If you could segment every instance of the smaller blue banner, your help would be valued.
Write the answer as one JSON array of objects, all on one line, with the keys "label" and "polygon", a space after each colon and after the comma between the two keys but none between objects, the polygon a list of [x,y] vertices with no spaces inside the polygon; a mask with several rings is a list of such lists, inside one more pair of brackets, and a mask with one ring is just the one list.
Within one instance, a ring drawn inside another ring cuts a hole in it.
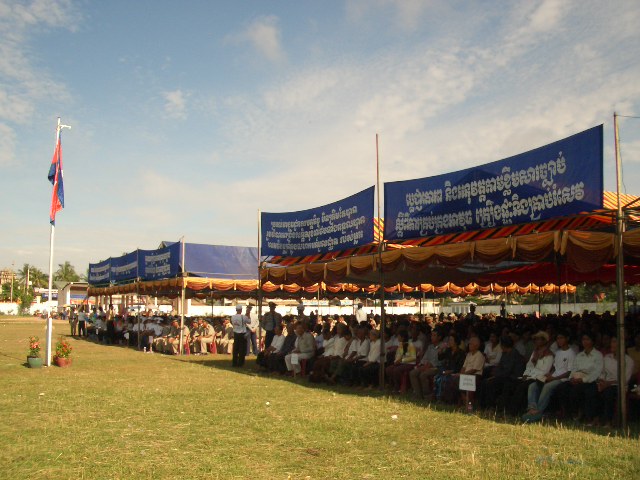
[{"label": "smaller blue banner", "polygon": [[261,213],[261,226],[262,256],[303,256],[349,249],[372,243],[374,239],[373,217],[374,213],[374,186],[342,200],[317,208],[295,212],[279,213]]},{"label": "smaller blue banner", "polygon": [[110,277],[112,283],[118,283],[138,278],[138,250],[135,251],[117,258],[111,258],[111,273]]},{"label": "smaller blue banner", "polygon": [[156,280],[176,277],[180,272],[181,243],[177,242],[169,246],[156,250],[138,250],[138,275],[144,280]]},{"label": "smaller blue banner", "polygon": [[111,283],[110,282],[111,258],[106,260],[98,263],[93,264],[89,264],[89,274],[88,283],[91,285],[98,285]]}]

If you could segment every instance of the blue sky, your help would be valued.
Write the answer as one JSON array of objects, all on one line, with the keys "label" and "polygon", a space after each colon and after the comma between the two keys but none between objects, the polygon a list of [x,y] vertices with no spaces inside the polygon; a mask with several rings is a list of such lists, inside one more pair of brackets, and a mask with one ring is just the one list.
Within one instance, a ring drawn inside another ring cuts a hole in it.
[{"label": "blue sky", "polygon": [[[640,115],[640,3],[627,1],[561,1],[479,2],[396,0],[300,1],[144,1],[0,0],[0,200],[3,208],[0,232],[0,268],[29,262],[47,271],[48,261],[50,186],[45,178],[54,147],[56,116],[73,128],[63,132],[66,208],[59,214],[56,231],[55,264],[68,259],[83,273],[88,263],[183,236],[190,242],[255,246],[257,239],[257,211],[290,211],[314,207],[346,197],[375,183],[375,133],[380,133],[381,179],[391,181],[429,176],[494,161],[551,142],[601,123],[605,123],[605,188],[614,189],[612,113]],[[640,195],[640,120],[621,121],[622,152],[626,192]]]}]

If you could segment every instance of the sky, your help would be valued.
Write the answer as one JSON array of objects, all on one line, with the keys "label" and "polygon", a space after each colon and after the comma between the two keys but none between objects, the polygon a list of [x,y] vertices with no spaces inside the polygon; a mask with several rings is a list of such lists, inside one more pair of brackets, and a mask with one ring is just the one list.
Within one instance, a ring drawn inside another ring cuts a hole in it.
[{"label": "sky", "polygon": [[[57,116],[73,128],[62,133],[66,209],[57,214],[54,264],[70,261],[82,274],[90,263],[185,236],[186,242],[257,246],[257,211],[280,212],[312,208],[341,199],[376,183],[376,137],[378,133],[382,182],[431,176],[499,160],[560,139],[599,124],[605,124],[605,189],[615,189],[613,114],[640,116],[640,3],[631,1],[551,0],[498,1],[404,0],[243,1],[87,0],[0,0],[0,269],[30,263],[48,272],[51,188],[46,177],[54,148]],[[621,118],[620,130],[625,192],[640,195],[640,120]]]}]

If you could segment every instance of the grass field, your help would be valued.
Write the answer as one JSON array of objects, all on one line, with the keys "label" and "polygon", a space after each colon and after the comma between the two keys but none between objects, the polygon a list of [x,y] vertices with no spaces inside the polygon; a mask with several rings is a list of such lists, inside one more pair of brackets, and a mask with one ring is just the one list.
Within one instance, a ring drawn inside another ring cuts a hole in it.
[{"label": "grass field", "polygon": [[[231,370],[229,357],[171,357],[74,340],[73,366],[69,368],[26,369],[27,337],[33,334],[46,337],[42,319],[0,319],[0,478],[14,479],[75,478],[103,479],[146,478],[224,479],[237,478],[257,479],[490,478],[640,478],[640,443],[637,438],[623,438],[558,426],[528,426],[470,416],[375,393],[367,395],[351,389],[312,387],[305,382],[257,375],[251,359],[243,371]],[[67,324],[55,321],[55,336],[67,332]]]}]

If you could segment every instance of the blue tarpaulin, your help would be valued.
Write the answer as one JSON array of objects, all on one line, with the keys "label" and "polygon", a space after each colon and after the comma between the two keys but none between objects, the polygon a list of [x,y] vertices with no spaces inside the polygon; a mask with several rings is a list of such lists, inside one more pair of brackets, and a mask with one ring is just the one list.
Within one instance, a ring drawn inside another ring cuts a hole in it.
[{"label": "blue tarpaulin", "polygon": [[[120,257],[113,257],[106,260],[89,266],[89,285],[117,284],[137,278],[144,280],[158,280],[178,277],[182,272],[182,243],[165,241],[156,250],[136,250]],[[218,279],[241,280],[257,280],[258,261],[257,256],[257,248],[251,247],[213,245],[190,243],[185,243],[185,273],[189,276]]]}]

